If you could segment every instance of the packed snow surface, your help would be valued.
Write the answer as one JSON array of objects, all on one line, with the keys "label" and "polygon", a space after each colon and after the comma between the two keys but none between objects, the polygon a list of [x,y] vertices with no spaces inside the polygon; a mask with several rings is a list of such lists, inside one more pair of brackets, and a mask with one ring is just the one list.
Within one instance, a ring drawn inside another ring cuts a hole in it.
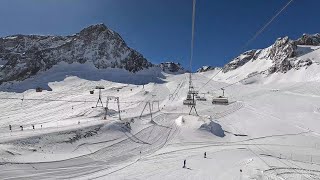
[{"label": "packed snow surface", "polygon": [[[96,70],[85,64],[61,64],[48,71],[41,73],[29,80],[1,85],[0,100],[0,179],[182,179],[247,180],[320,179],[320,77],[310,75],[320,70],[315,66],[280,75],[274,75],[263,80],[258,77],[254,83],[237,83],[226,88],[225,94],[229,99],[229,105],[213,105],[210,99],[221,95],[220,88],[229,84],[227,75],[231,78],[237,74],[221,75],[204,85],[217,72],[216,70],[193,74],[193,84],[208,101],[197,101],[197,117],[194,111],[189,115],[190,107],[182,105],[188,90],[188,74],[174,75],[162,73],[153,69],[133,74],[114,69]],[[107,116],[104,107],[95,107],[100,93],[95,86],[102,86],[101,95],[103,106],[109,98]],[[269,62],[262,63],[257,61],[244,66],[258,66],[264,69]],[[120,121],[116,101],[108,96],[120,97]],[[43,92],[36,92],[36,86],[44,87]],[[187,167],[182,169],[184,159]],[[238,73],[239,78],[244,75]]]}]

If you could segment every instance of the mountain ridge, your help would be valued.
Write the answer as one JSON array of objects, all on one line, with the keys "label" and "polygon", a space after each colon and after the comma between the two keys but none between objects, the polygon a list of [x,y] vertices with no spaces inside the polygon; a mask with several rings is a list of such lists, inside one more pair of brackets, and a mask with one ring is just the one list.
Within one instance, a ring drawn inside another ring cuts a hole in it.
[{"label": "mountain ridge", "polygon": [[[320,47],[320,34],[318,33],[316,34],[305,34],[301,37],[296,40],[292,40],[287,36],[282,38],[278,38],[272,45],[266,48],[249,50],[241,54],[222,67],[222,72],[227,73],[237,69],[249,62],[252,62],[257,60],[264,61],[271,61],[271,66],[266,69],[268,74],[278,73],[285,73],[292,69],[299,69],[303,67],[308,67],[316,62],[308,58],[304,59],[298,58],[308,53],[314,51],[318,45]],[[204,72],[209,71],[215,69],[205,68],[206,67],[212,67],[210,66],[204,66],[197,71],[199,72]]]},{"label": "mountain ridge", "polygon": [[96,68],[100,69],[113,68],[122,68],[130,72],[134,73],[153,66],[143,55],[128,46],[119,34],[109,29],[103,24],[96,24],[83,29],[78,33],[69,36],[35,35],[23,35],[19,34],[0,38],[0,59],[2,62],[0,69],[0,83],[16,80],[20,81],[28,78],[36,74],[41,71],[45,71],[49,69],[60,62],[66,62],[70,64],[76,62],[83,64],[88,61],[92,61]]}]

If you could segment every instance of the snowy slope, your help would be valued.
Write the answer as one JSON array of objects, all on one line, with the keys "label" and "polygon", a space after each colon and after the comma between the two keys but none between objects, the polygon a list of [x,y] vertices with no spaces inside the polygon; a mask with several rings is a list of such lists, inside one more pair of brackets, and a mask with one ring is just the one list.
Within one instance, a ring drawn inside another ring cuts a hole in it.
[{"label": "snowy slope", "polygon": [[[179,75],[163,74],[162,82],[144,84],[133,84],[134,81],[126,83],[113,82],[119,77],[113,77],[112,81],[98,78],[108,75],[103,71],[87,71],[86,75],[78,76],[75,69],[82,70],[83,66],[74,64],[69,76],[61,75],[61,79],[51,82],[50,76],[39,76],[38,82],[45,81],[52,91],[37,92],[33,89],[22,92],[0,92],[0,136],[0,175],[1,179],[171,179],[241,179],[245,180],[254,179],[318,179],[320,175],[320,118],[320,86],[318,81],[272,84],[236,84],[226,89],[226,95],[232,103],[225,106],[211,104],[210,99],[221,93],[211,91],[229,84],[213,80],[200,90],[209,101],[197,101],[197,109],[200,116],[188,115],[190,108],[181,104],[188,90],[188,74]],[[103,107],[95,107],[98,96],[98,90],[90,95],[89,91],[102,84],[105,88],[102,92],[102,102],[106,105],[107,96],[120,96],[121,120],[118,119],[116,102],[111,100],[109,106],[110,110],[105,121]],[[201,88],[214,73],[196,73],[193,77],[195,87]],[[69,66],[60,64],[51,69],[57,71]],[[151,106],[153,122],[149,113],[148,101],[153,102]],[[187,168],[182,168],[185,158],[187,162]],[[148,78],[149,72],[141,76]],[[131,129],[124,124],[130,122]],[[116,73],[126,75],[125,71]],[[12,124],[12,133],[8,128]],[[208,158],[203,158],[205,151]],[[19,129],[22,124],[24,131]],[[143,79],[137,74],[137,79]],[[34,131],[31,125],[35,125]],[[48,81],[43,80],[48,77]]]},{"label": "snowy slope", "polygon": [[[177,64],[169,62],[146,68],[138,64],[139,71],[132,73],[125,68],[104,66],[104,63],[114,62],[127,57],[126,53],[120,55],[115,53],[110,61],[102,58],[92,59],[96,47],[94,43],[89,43],[90,48],[81,46],[92,36],[85,33],[93,31],[98,40],[107,33],[113,37],[118,35],[101,25],[80,32],[86,40],[74,41],[75,48],[81,48],[86,61],[72,62],[63,60],[48,64],[50,68],[40,70],[22,81],[15,79],[1,83],[0,91],[0,179],[181,179],[203,179],[226,180],[238,179],[247,180],[320,179],[320,64],[319,35],[305,36],[295,41],[284,38],[279,39],[271,46],[265,49],[248,51],[233,60],[223,68],[204,67],[192,75],[193,84],[205,101],[197,101],[196,107],[199,117],[193,112],[189,115],[190,107],[182,105],[188,91],[188,74]],[[39,38],[36,45],[41,49],[50,49],[48,56],[52,53],[63,59],[73,51],[59,50],[70,36],[56,38],[53,44],[46,43],[48,37],[35,36],[31,38]],[[5,71],[13,72],[9,63],[14,63],[13,69],[20,70],[26,67],[38,67],[31,63],[19,62],[2,58],[2,77],[6,76]],[[225,88],[225,94],[230,103],[226,105],[211,104],[212,98],[222,95],[221,88]],[[20,56],[20,49],[25,46],[12,50],[10,57]],[[19,40],[19,36],[8,36],[1,41]],[[97,88],[102,86],[101,97],[103,108],[97,102],[100,94]],[[37,87],[43,88],[43,92],[35,92]],[[187,168],[182,168],[185,159]],[[129,62],[136,62],[133,57]],[[119,97],[119,105],[115,98]]]}]

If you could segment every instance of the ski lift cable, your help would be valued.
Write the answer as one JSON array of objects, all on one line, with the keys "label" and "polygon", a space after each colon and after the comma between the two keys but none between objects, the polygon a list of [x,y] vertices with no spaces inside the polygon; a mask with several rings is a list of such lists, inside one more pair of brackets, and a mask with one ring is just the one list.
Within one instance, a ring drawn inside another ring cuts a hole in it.
[{"label": "ski lift cable", "polygon": [[261,74],[258,74],[256,75],[244,78],[240,80],[235,82],[222,87],[216,89],[211,92],[213,92],[218,91],[222,89],[224,89],[228,87],[232,86],[242,81],[255,76],[259,75]]},{"label": "ski lift cable", "polygon": [[204,87],[214,78],[224,69],[222,67],[218,72],[209,79],[199,90],[199,91]]},{"label": "ski lift cable", "polygon": [[194,29],[195,25],[195,14],[196,0],[193,0],[193,4],[192,19],[192,27],[191,42],[190,57],[190,73],[192,73],[192,65],[193,57],[194,41],[194,33],[195,27]]},{"label": "ski lift cable", "polygon": [[[298,168],[303,169],[302,167],[292,162],[291,162],[285,158],[281,159],[283,158],[274,158],[277,160],[281,163],[290,168],[298,174],[309,180],[309,179],[311,180],[312,177],[309,174],[308,176],[310,177],[308,177],[304,174],[297,171],[294,166],[298,167]],[[273,154],[269,152],[272,152],[266,148],[259,147],[258,145],[254,144],[256,147],[266,154]],[[293,166],[288,165],[290,164],[289,163],[293,165]]]},{"label": "ski lift cable", "polygon": [[[264,158],[260,157],[260,155],[252,150],[249,146],[250,145],[246,145],[247,148],[257,157],[266,164],[269,168],[273,166],[269,165],[265,160],[262,159]],[[286,163],[277,158],[276,158],[278,161],[290,168],[293,168],[294,171],[299,174],[303,176],[307,179],[309,179],[311,178],[307,177],[301,173],[300,173],[292,167]],[[265,149],[267,148],[264,149],[253,143],[252,145],[256,147],[262,151],[263,153],[268,154],[269,154],[267,150]],[[241,130],[230,124],[232,127],[243,134],[244,134]],[[290,162],[291,161],[286,161],[289,162],[295,166],[301,168],[300,166],[296,165],[295,164]]]},{"label": "ski lift cable", "polygon": [[278,11],[266,24],[257,31],[251,39],[249,39],[241,49],[241,51],[242,51],[250,45],[264,30],[279,16],[293,1],[294,0],[290,0],[287,4]]},{"label": "ski lift cable", "polygon": [[[309,177],[306,176],[302,173],[298,172],[295,168],[295,167],[290,166],[288,163],[292,164],[292,165],[297,167],[301,169],[303,169],[302,167],[292,162],[291,162],[285,158],[281,159],[281,157],[279,158],[274,158],[277,160],[281,163],[285,165],[293,170],[298,174],[299,174],[305,178],[309,180],[311,178],[310,174]],[[260,147],[256,144],[252,144],[255,146],[259,149],[266,154],[272,154],[272,151],[271,151],[264,147],[265,148]]]},{"label": "ski lift cable", "polygon": [[[243,50],[259,36],[273,21],[293,2],[293,0],[290,0],[287,4],[278,11],[268,22],[257,31],[251,39],[249,39],[241,49],[242,50]],[[221,70],[206,82],[205,85],[204,85],[199,89],[201,89],[205,86],[224,69],[222,68]]]},{"label": "ski lift cable", "polygon": [[[246,145],[247,149],[252,152],[252,154],[256,156],[258,158],[265,164],[270,168],[271,167],[273,167],[268,163],[266,162],[268,161],[266,161],[257,153],[252,150],[249,146],[250,145]],[[241,131],[237,128],[234,126],[230,124],[229,125],[238,131],[242,133],[242,131]]]},{"label": "ski lift cable", "polygon": [[[72,103],[76,102],[80,103],[87,102],[87,103],[91,102],[95,102],[97,101],[89,100],[71,100],[55,99],[45,99],[29,98],[24,98],[24,101],[38,101],[55,102],[67,102]],[[0,97],[0,100],[21,100],[21,98],[15,97]],[[147,102],[145,101],[121,101],[118,103],[125,103],[123,104],[128,103],[128,104],[131,103],[136,103]],[[115,103],[117,102],[111,101],[108,103]]]},{"label": "ski lift cable", "polygon": [[194,29],[195,23],[195,14],[196,0],[193,0],[192,13],[192,32],[191,37],[190,52],[190,65],[189,69],[190,67],[189,78],[189,91],[190,89],[191,87],[192,89],[192,63],[193,59],[194,43],[194,31],[195,27]]},{"label": "ski lift cable", "polygon": [[[282,159],[287,162],[289,162],[287,163],[286,163],[281,160],[277,158],[276,159],[276,160],[290,168],[292,168],[296,173],[301,175],[307,179],[309,180],[310,178],[301,173],[300,173],[291,166],[288,163],[292,164],[294,166],[299,167],[297,168],[302,168],[302,167],[295,164],[285,159]],[[273,167],[271,166],[264,160],[263,159],[263,158],[259,156],[259,154],[255,152],[247,145],[246,145],[249,150],[257,157],[262,161],[268,166],[270,167],[268,168]],[[268,154],[271,152],[268,149],[260,147],[256,144],[252,143],[252,145],[256,147],[262,151],[263,153]],[[231,126],[235,129],[243,134],[246,134],[241,131],[241,130],[230,124],[230,126]]]}]

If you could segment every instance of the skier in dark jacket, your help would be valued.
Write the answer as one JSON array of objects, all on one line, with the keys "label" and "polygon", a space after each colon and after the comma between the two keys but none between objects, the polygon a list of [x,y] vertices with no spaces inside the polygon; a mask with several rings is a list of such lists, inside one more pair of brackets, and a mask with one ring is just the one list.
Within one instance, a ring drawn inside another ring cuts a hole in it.
[{"label": "skier in dark jacket", "polygon": [[207,155],[205,151],[204,154],[204,158],[208,157],[205,155]]},{"label": "skier in dark jacket", "polygon": [[186,168],[186,160],[184,160],[184,163],[183,168]]}]

